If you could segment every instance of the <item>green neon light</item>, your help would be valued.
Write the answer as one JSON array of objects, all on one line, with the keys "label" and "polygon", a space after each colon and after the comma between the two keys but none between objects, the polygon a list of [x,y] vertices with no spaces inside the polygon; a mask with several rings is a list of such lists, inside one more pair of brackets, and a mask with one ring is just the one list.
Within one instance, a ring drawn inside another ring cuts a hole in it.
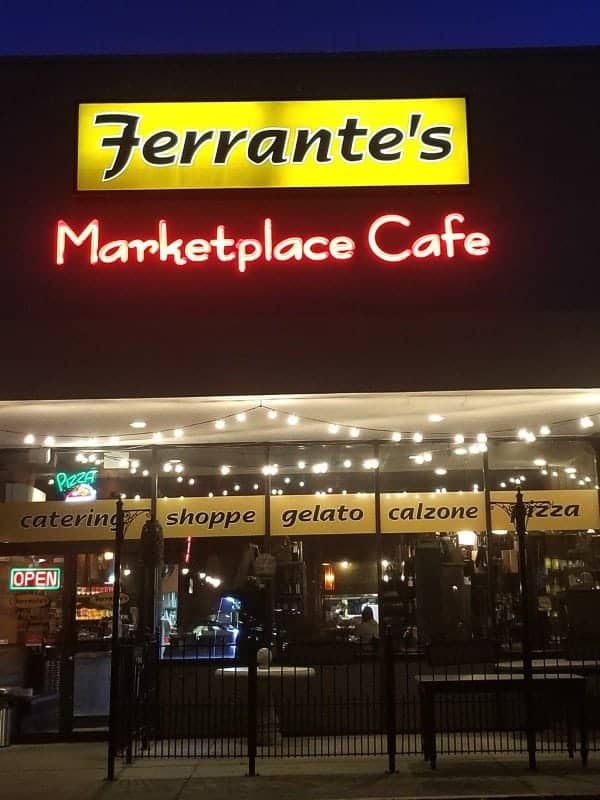
[{"label": "green neon light", "polygon": [[81,484],[94,485],[97,479],[98,469],[90,469],[90,470],[73,473],[58,472],[55,476],[55,482],[60,492],[64,493]]},{"label": "green neon light", "polygon": [[56,567],[40,568],[32,567],[14,567],[10,569],[9,586],[9,591],[55,591],[61,589],[62,579],[62,567]]}]

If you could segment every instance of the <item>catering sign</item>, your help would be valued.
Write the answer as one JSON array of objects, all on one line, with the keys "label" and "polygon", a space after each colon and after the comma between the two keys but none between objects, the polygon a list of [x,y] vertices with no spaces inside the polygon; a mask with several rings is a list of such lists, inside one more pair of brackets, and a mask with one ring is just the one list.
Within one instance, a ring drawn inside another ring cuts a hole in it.
[{"label": "catering sign", "polygon": [[82,191],[192,189],[465,185],[469,183],[466,111],[465,98],[430,98],[418,99],[320,100],[193,102],[84,103],[79,105],[77,188]]},{"label": "catering sign", "polygon": [[10,569],[9,584],[9,591],[40,591],[57,590],[61,588],[61,567],[55,567],[41,568],[37,567],[14,567]]}]

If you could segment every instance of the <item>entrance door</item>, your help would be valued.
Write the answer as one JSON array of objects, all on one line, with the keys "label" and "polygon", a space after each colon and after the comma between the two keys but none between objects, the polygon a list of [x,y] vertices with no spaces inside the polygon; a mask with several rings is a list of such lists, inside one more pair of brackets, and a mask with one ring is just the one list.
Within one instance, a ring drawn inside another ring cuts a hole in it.
[{"label": "entrance door", "polygon": [[65,661],[65,618],[68,605],[68,592],[65,588],[65,561],[62,555],[27,555],[3,556],[0,560],[0,688],[6,689],[17,704],[17,737],[22,739],[41,738],[58,734],[62,727],[63,709],[61,698]]}]

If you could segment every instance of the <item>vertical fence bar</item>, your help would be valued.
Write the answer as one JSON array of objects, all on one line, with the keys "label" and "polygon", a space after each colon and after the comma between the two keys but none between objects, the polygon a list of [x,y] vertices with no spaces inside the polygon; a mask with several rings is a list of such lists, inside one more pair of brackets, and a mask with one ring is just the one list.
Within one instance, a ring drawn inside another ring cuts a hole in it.
[{"label": "vertical fence bar", "polygon": [[390,773],[396,773],[396,695],[395,676],[394,651],[393,638],[389,627],[385,633],[384,644],[385,678],[384,687],[386,703],[387,743],[388,769]]},{"label": "vertical fence bar", "polygon": [[247,697],[247,739],[248,761],[248,775],[253,778],[256,774],[257,732],[257,644],[254,640],[249,643],[248,658]]}]

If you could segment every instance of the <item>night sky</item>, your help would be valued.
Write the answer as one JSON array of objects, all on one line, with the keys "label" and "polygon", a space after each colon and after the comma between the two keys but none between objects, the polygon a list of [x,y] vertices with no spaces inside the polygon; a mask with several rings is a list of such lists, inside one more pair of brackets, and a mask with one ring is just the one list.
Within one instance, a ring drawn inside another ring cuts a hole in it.
[{"label": "night sky", "polygon": [[18,2],[3,3],[0,31],[0,54],[162,53],[352,51],[581,45],[600,44],[600,3],[596,0],[513,0],[495,3],[478,0],[430,0],[426,3],[407,3],[391,0],[369,3],[364,0],[234,0],[230,2],[166,2],[155,0],[70,0]]}]

